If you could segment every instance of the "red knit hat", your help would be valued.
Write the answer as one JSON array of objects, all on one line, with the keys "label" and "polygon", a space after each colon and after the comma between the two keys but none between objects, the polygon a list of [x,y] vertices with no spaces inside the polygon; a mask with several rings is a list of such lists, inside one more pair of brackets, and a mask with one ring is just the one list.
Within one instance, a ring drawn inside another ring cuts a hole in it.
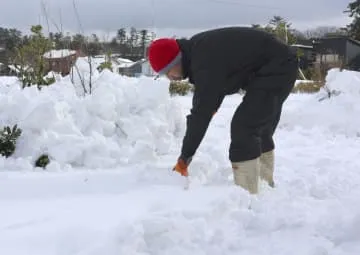
[{"label": "red knit hat", "polygon": [[150,64],[154,71],[161,75],[166,73],[174,66],[180,62],[181,58],[181,52],[179,46],[176,41],[176,39],[166,38],[161,38],[163,39],[158,39],[152,42],[148,50],[148,56]]}]

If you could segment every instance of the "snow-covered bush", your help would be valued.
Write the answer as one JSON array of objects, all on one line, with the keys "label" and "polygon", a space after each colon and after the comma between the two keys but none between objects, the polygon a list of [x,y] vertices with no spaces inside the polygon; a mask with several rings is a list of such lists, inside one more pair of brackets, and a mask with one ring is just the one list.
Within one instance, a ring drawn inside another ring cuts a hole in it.
[{"label": "snow-covered bush", "polygon": [[0,154],[3,156],[7,157],[11,156],[14,152],[16,148],[16,143],[22,132],[23,131],[16,126],[18,125],[14,125],[11,129],[9,126],[4,127],[2,131],[0,131]]}]

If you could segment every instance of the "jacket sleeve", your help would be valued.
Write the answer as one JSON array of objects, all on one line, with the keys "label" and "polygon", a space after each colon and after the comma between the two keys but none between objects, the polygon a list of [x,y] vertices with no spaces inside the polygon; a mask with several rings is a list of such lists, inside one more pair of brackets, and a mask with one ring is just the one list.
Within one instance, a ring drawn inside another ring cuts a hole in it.
[{"label": "jacket sleeve", "polygon": [[192,108],[187,118],[186,130],[183,142],[180,158],[187,160],[187,159],[192,158],[200,144],[206,132],[212,117],[220,106],[224,98],[224,94],[221,89],[221,84],[218,84],[218,79],[214,78],[214,74],[210,71],[201,71],[197,72],[193,79],[195,86],[193,98]]}]

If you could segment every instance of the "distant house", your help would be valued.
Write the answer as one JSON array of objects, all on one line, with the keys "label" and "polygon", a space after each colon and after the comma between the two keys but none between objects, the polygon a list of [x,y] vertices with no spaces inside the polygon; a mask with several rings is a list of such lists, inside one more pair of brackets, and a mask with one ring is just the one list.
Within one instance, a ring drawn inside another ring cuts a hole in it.
[{"label": "distant house", "polygon": [[52,50],[45,53],[44,56],[47,66],[47,71],[53,71],[57,73],[59,73],[63,75],[68,75],[70,72],[71,68],[74,64],[75,63],[78,56],[77,51],[65,49],[60,49],[62,50]]},{"label": "distant house", "polygon": [[142,74],[146,76],[156,76],[156,73],[152,68],[149,61],[147,60],[146,60],[142,62]]},{"label": "distant house", "polygon": [[345,67],[351,70],[360,70],[360,42],[353,39],[347,36],[338,35],[336,36],[331,36],[323,38],[316,38],[308,40],[301,41],[296,44],[292,45],[292,47],[296,47],[303,53],[304,53],[302,57],[300,57],[300,66],[303,70],[313,66],[318,67],[325,71],[333,67]]},{"label": "distant house", "polygon": [[312,41],[308,40],[301,40],[303,41],[299,41],[295,44],[291,45],[292,47],[297,49],[298,54],[299,58],[299,67],[303,70],[313,66],[313,64],[316,60],[316,53],[315,53],[313,48]]},{"label": "distant house", "polygon": [[121,56],[112,56],[112,57],[114,72],[121,74],[125,74],[127,69],[128,68],[137,63],[129,59],[120,57]]},{"label": "distant house", "polygon": [[135,64],[135,62],[125,58],[120,57],[120,54],[111,54],[110,57],[106,55],[97,55],[93,57],[92,58],[95,67],[98,71],[102,71],[102,65],[107,62],[111,62],[112,71],[116,73],[125,72],[124,70],[129,67]]},{"label": "distant house", "polygon": [[147,59],[141,59],[137,61],[133,61],[129,59],[121,57],[121,54],[111,54],[110,57],[106,55],[97,55],[92,57],[94,66],[98,71],[102,71],[102,65],[106,62],[111,62],[112,72],[131,77],[148,76],[154,76],[156,75],[152,69]]},{"label": "distant house", "polygon": [[132,77],[147,76],[154,76],[156,75],[152,69],[147,59],[142,59],[141,60],[131,63],[120,65],[118,68],[118,73],[124,75]]},{"label": "distant house", "polygon": [[314,51],[317,53],[316,64],[320,65],[325,66],[329,68],[340,65],[348,68],[354,70],[359,70],[360,66],[360,61],[355,61],[360,55],[360,42],[346,36],[334,36],[330,37],[324,38],[319,39],[314,42]]}]

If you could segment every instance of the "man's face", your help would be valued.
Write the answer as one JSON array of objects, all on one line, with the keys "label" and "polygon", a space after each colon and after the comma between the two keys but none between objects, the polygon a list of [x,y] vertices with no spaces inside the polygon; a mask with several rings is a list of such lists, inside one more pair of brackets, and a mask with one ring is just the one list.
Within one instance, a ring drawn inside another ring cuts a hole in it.
[{"label": "man's face", "polygon": [[174,81],[178,81],[183,79],[182,71],[181,66],[182,65],[177,65],[175,66],[169,70],[169,71],[166,75],[169,80]]}]

